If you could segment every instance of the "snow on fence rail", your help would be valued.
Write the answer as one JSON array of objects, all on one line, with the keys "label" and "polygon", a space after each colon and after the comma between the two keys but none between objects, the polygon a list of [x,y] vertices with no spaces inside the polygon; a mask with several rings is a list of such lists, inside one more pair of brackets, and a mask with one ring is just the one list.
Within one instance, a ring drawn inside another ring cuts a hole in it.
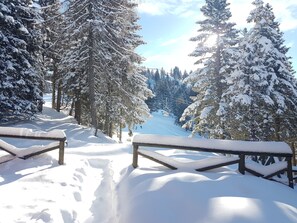
[{"label": "snow on fence rail", "polygon": [[26,148],[18,148],[0,139],[0,150],[5,151],[10,154],[2,159],[0,159],[0,163],[11,160],[12,158],[16,157],[24,159],[47,152],[52,150],[59,149],[59,160],[58,162],[61,166],[64,162],[64,149],[66,140],[66,136],[63,130],[54,130],[49,132],[39,131],[33,131],[32,129],[22,128],[4,127],[0,127],[0,138],[4,139],[7,138],[16,138],[20,140],[23,139],[28,139],[41,140],[54,141],[48,144],[40,146],[41,145],[36,145]]},{"label": "snow on fence rail", "polygon": [[[226,154],[238,155],[238,158],[231,160],[226,158],[211,160],[213,159],[195,161],[197,166],[196,171],[202,171],[207,170],[236,163],[238,163],[238,169],[240,173],[245,174],[245,171],[249,172],[257,176],[260,176],[268,179],[282,172],[287,172],[288,182],[289,186],[293,188],[292,159],[292,151],[288,144],[284,142],[260,142],[242,141],[230,140],[208,139],[200,139],[172,136],[166,136],[143,134],[135,135],[132,142],[133,146],[133,161],[132,165],[135,169],[138,165],[138,154],[173,169],[178,169],[178,165],[177,162],[167,161],[171,159],[157,152],[148,152],[138,147],[152,147],[171,148],[184,150],[188,150],[219,153]],[[285,164],[273,164],[259,169],[259,167],[255,167],[251,164],[245,165],[245,156],[270,156],[282,158],[285,158]],[[203,168],[199,168],[199,162],[203,162]],[[205,164],[207,161],[208,165]]]}]

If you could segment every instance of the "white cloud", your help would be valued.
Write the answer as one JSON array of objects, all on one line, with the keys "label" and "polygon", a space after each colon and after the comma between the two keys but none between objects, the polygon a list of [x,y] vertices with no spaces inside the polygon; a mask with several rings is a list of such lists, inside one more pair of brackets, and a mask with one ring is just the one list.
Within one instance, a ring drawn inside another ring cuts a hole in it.
[{"label": "white cloud", "polygon": [[149,68],[163,68],[167,71],[171,71],[169,70],[177,66],[183,71],[184,70],[191,71],[196,69],[194,65],[196,58],[188,56],[195,49],[196,43],[189,41],[191,36],[187,35],[183,35],[176,38],[170,39],[166,41],[161,43],[158,47],[169,47],[165,50],[161,51],[152,51],[142,52],[142,56],[146,58],[144,65]]},{"label": "white cloud", "polygon": [[[268,3],[273,7],[273,11],[276,17],[276,18],[280,23],[280,27],[282,31],[286,31],[291,30],[297,28],[297,4],[296,0],[288,0],[284,1],[276,0],[264,0],[265,4]],[[236,23],[238,27],[242,28],[245,27],[249,27],[252,25],[247,24],[246,20],[249,15],[250,11],[255,7],[250,3],[253,1],[239,0],[229,0],[231,12],[232,12],[232,21]]]},{"label": "white cloud", "polygon": [[168,7],[166,4],[158,2],[155,3],[151,1],[147,1],[149,2],[144,2],[139,4],[138,9],[138,10],[140,13],[144,13],[152,15],[159,15],[166,14],[166,11]]},{"label": "white cloud", "polygon": [[192,16],[195,12],[197,15],[197,8],[199,11],[199,9],[204,1],[205,0],[151,0],[140,0],[139,3],[138,9],[139,13],[145,13],[151,15],[162,15],[171,14],[186,17]]},{"label": "white cloud", "polygon": [[[205,4],[205,0],[139,0],[138,12],[153,15],[162,15],[171,14],[183,17],[188,17],[199,16],[201,6]],[[276,18],[280,22],[281,30],[285,31],[290,30],[297,28],[297,4],[296,0],[287,0],[283,1],[279,0],[264,0],[264,2],[272,5]],[[250,3],[253,1],[241,0],[228,0],[232,14],[232,21],[236,23],[240,28],[251,26],[247,24],[246,20],[250,12],[254,6]]]},{"label": "white cloud", "polygon": [[163,47],[173,45],[179,42],[179,41],[183,41],[185,40],[184,36],[180,36],[182,37],[179,37],[167,40],[166,41],[161,43],[160,46]]},{"label": "white cloud", "polygon": [[282,4],[281,2],[277,1],[274,0],[271,4],[274,10],[276,18],[280,23],[280,27],[282,31],[286,31],[290,30],[295,29],[297,28],[297,3],[295,0],[293,1],[287,0],[286,4]]},{"label": "white cloud", "polygon": [[[194,63],[196,59],[188,56],[196,48],[196,43],[189,41],[190,38],[196,36],[198,27],[195,23],[196,21],[205,19],[200,11],[201,6],[205,4],[205,0],[140,0],[142,2],[139,7],[140,12],[144,13],[148,13],[151,15],[167,15],[165,14],[176,15],[193,20],[193,26],[189,31],[171,39],[167,39],[160,43],[160,41],[152,43],[151,47],[147,47],[148,52],[142,51],[142,56],[146,58],[144,65],[150,68],[163,68],[168,71],[175,66],[177,66],[182,70],[194,70],[198,67]],[[280,23],[281,31],[289,31],[297,28],[297,0],[291,0],[281,1],[279,0],[264,0],[265,3],[269,2],[272,5],[276,18]],[[252,24],[247,24],[246,20],[250,12],[255,7],[251,4],[253,0],[248,1],[246,0],[228,0],[232,14],[232,21],[236,23],[239,28],[247,27],[251,27]],[[291,42],[286,44],[291,47],[296,47],[295,43]]]},{"label": "white cloud", "polygon": [[146,57],[146,61],[144,63],[145,66],[149,68],[159,68],[157,69],[163,68],[167,71],[169,71],[175,67],[175,66],[179,67],[181,71],[187,70],[188,72],[196,69],[194,65],[195,59],[195,58],[190,57],[187,55],[181,55],[169,53],[164,53],[160,54],[157,54]]}]

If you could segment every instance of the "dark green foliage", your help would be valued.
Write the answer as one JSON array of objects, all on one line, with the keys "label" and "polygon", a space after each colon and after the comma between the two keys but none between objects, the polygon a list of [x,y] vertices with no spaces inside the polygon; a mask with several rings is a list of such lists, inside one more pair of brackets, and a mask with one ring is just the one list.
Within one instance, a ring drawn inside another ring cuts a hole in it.
[{"label": "dark green foliage", "polygon": [[37,58],[39,47],[40,34],[38,30],[38,14],[30,4],[30,1],[18,0],[5,0],[0,3],[0,69],[1,73],[0,78],[0,120],[1,122],[13,119],[27,119],[31,117],[39,110],[42,99],[41,94],[41,80],[38,71],[38,67]]},{"label": "dark green foliage", "polygon": [[204,6],[200,9],[206,19],[196,22],[199,26],[198,35],[190,40],[197,42],[197,46],[191,56],[197,57],[196,64],[200,64],[198,68],[185,80],[193,86],[193,90],[196,94],[191,105],[187,107],[182,117],[182,121],[189,120],[184,127],[193,127],[193,133],[198,133],[213,138],[229,138],[230,136],[226,130],[227,126],[226,119],[226,103],[222,97],[226,87],[226,76],[233,70],[236,63],[234,59],[235,51],[235,46],[238,40],[238,32],[234,27],[235,24],[230,22],[231,14],[229,4],[226,0],[206,0]]},{"label": "dark green foliage", "polygon": [[251,12],[248,18],[248,22],[254,25],[249,31],[245,31],[242,39],[239,44],[240,54],[237,65],[237,69],[231,73],[228,79],[229,87],[225,94],[226,100],[230,106],[229,121],[230,132],[233,138],[249,140],[287,140],[296,137],[297,125],[297,117],[296,113],[297,107],[297,92],[296,81],[290,59],[287,55],[288,49],[284,44],[283,34],[279,28],[279,23],[275,21],[275,17],[272,8],[268,3],[266,6],[262,0],[257,0],[252,3],[255,7]]},{"label": "dark green foliage", "polygon": [[[190,86],[188,86],[182,82],[182,74],[178,67],[175,67],[170,73],[166,73],[162,68],[160,71],[158,69],[154,71],[152,70],[148,70],[143,73],[148,78],[147,82],[149,90],[150,88],[155,96],[146,100],[146,102],[151,111],[151,112],[159,110],[163,110],[174,115],[175,116],[176,124],[182,124],[184,123],[179,121],[179,120],[185,108],[191,103],[190,98],[193,94]],[[188,74],[185,72],[185,77]]]}]

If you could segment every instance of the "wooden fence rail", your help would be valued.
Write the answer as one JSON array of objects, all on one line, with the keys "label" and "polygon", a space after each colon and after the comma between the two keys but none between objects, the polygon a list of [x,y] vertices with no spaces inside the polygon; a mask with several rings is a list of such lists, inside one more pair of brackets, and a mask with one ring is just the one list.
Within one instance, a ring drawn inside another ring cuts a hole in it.
[{"label": "wooden fence rail", "polygon": [[[60,130],[55,130],[47,132],[41,131],[33,131],[32,129],[22,128],[0,127],[0,150],[5,151],[10,154],[12,158],[16,157],[24,159],[28,159],[30,157],[44,153],[52,150],[59,149],[59,158],[58,162],[60,165],[64,164],[64,150],[65,146],[66,138],[64,131]],[[14,138],[19,140],[30,139],[39,141],[40,140],[45,141],[49,141],[50,143],[40,146],[41,145],[36,145],[28,148],[24,148],[20,149],[4,141],[10,138]]]},{"label": "wooden fence rail", "polygon": [[[203,168],[195,168],[195,165],[201,167],[201,162],[206,162],[200,160],[190,164],[198,171],[202,171],[232,164],[238,163],[238,170],[241,174],[245,174],[246,171],[258,176],[268,179],[283,172],[287,172],[288,181],[288,185],[293,188],[292,157],[292,151],[288,144],[284,142],[258,142],[229,140],[207,139],[200,139],[172,136],[148,135],[144,134],[134,136],[132,143],[133,147],[133,160],[132,165],[135,169],[138,167],[138,154],[173,169],[178,169],[178,163],[163,155],[158,153],[146,150],[140,149],[140,147],[166,148],[170,148],[182,150],[189,150],[233,155],[239,158],[232,160],[223,158],[219,161],[217,160],[208,160],[209,165],[204,165]],[[284,159],[284,161],[266,166],[259,167],[256,163],[246,163],[246,156],[269,156],[278,157],[279,160]]]}]

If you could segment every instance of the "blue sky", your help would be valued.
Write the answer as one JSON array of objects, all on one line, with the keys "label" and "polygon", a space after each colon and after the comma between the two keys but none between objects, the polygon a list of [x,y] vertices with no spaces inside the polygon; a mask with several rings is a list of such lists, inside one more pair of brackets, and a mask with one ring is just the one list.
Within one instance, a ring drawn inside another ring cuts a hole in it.
[{"label": "blue sky", "polygon": [[[176,65],[183,71],[195,70],[197,65],[194,66],[195,58],[187,56],[195,49],[196,43],[189,41],[190,38],[196,36],[198,28],[197,21],[205,19],[200,11],[201,6],[205,4],[205,0],[135,0],[139,3],[138,10],[140,18],[139,23],[142,27],[141,34],[146,44],[137,49],[138,53],[146,59],[143,65],[149,68],[164,68],[167,72]],[[264,0],[265,3],[268,2],[272,5],[276,17],[280,24],[281,30],[284,32],[285,44],[290,47],[289,55],[293,57],[292,61],[294,65],[294,69],[297,71],[297,0]],[[246,22],[249,12],[253,9],[252,0],[229,0],[232,17],[231,21],[236,23],[238,28],[248,27],[249,26]]]}]

